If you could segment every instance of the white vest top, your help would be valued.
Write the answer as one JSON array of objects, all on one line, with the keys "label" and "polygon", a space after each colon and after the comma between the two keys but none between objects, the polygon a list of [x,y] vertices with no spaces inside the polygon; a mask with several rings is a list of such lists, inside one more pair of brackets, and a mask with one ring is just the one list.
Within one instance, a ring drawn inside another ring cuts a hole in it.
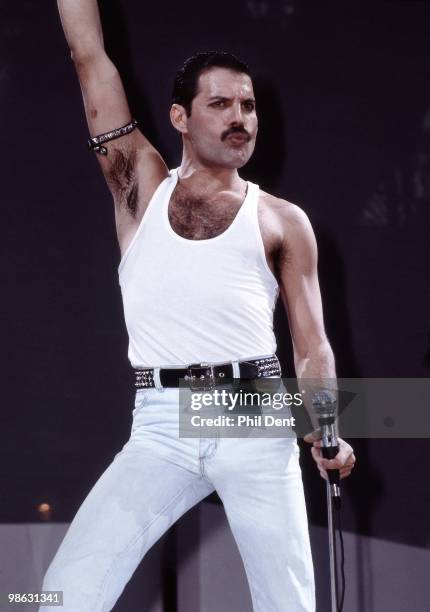
[{"label": "white vest top", "polygon": [[231,225],[221,234],[213,238],[198,240],[185,239],[174,232],[168,217],[168,207],[171,195],[177,183],[177,170],[173,170],[155,191],[139,226],[119,265],[119,279],[123,299],[125,320],[129,336],[129,358],[133,367],[172,367],[204,362],[219,363],[235,360],[255,359],[271,355],[276,351],[276,341],[273,330],[273,313],[279,292],[278,284],[267,263],[257,215],[259,187],[249,181],[245,199]]}]

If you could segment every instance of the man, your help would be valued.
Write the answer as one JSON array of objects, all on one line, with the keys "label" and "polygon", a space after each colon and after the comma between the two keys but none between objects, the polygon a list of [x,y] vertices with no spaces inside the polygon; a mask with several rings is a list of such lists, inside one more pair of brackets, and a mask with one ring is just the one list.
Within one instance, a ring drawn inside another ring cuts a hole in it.
[{"label": "man", "polygon": [[[245,64],[225,53],[203,53],[190,58],[176,76],[170,118],[175,129],[182,135],[183,155],[180,168],[170,173],[163,160],[132,120],[120,78],[104,50],[97,0],[57,0],[61,18],[81,85],[92,144],[113,196],[117,233],[122,256],[119,272],[129,339],[129,359],[137,371],[137,390],[131,438],[93,488],[77,514],[45,578],[44,590],[63,590],[65,612],[110,611],[148,548],[186,511],[214,490],[219,492],[245,567],[256,612],[311,611],[315,608],[312,564],[297,445],[294,438],[181,438],[178,434],[178,378],[186,378],[192,388],[221,383],[224,376],[262,377],[280,374],[273,331],[273,310],[279,290],[288,312],[298,378],[335,379],[334,357],[325,334],[317,273],[317,251],[313,232],[305,213],[294,205],[263,192],[240,177],[237,170],[246,164],[253,152],[258,126],[252,82]],[[349,474],[355,461],[351,446],[341,440],[339,455],[329,462],[321,458],[317,436],[309,435],[313,456],[323,477],[327,468],[340,468],[341,478]]]}]

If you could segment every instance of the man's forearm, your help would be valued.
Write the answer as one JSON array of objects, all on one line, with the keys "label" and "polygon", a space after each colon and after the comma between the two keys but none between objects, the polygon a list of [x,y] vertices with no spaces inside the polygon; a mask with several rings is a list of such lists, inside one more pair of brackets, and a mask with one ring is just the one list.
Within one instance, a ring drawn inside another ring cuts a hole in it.
[{"label": "man's forearm", "polygon": [[63,28],[66,38],[74,59],[93,55],[103,50],[104,46],[102,28],[97,0],[57,0],[58,8]]},{"label": "man's forearm", "polygon": [[317,390],[322,389],[329,389],[334,391],[337,389],[336,382],[336,376],[335,361],[333,352],[328,341],[324,341],[318,345],[311,348],[307,354],[303,356],[295,356],[295,364],[296,376],[298,380],[300,389],[305,391],[304,402],[314,429],[319,429],[318,419],[312,407],[312,393]]}]

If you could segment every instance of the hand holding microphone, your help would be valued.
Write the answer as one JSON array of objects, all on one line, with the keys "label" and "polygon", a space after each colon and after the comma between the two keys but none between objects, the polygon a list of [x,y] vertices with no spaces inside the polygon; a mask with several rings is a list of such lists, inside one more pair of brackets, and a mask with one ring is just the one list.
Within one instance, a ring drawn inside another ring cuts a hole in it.
[{"label": "hand holding microphone", "polygon": [[329,480],[331,494],[335,504],[340,508],[340,480],[348,476],[351,472],[356,460],[352,447],[342,439],[337,436],[336,425],[336,407],[337,403],[335,393],[330,390],[320,390],[313,393],[312,398],[312,408],[317,417],[320,429],[304,436],[304,441],[313,444],[311,451],[322,477]]}]

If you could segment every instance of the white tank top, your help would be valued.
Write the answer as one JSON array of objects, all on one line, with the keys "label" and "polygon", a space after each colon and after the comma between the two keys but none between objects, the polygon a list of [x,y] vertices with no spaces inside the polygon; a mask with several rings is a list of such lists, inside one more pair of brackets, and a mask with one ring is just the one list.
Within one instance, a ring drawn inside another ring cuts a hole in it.
[{"label": "white tank top", "polygon": [[185,239],[173,231],[168,216],[168,207],[171,195],[177,183],[177,170],[173,170],[157,188],[144,214],[141,222],[119,265],[119,279],[123,299],[125,320],[129,336],[129,358],[133,367],[172,367],[204,362],[219,363],[235,360],[259,358],[273,354],[276,350],[276,341],[273,330],[273,313],[279,291],[278,284],[267,263],[257,215],[259,187],[249,181],[245,199],[231,225],[221,234],[213,238],[198,240]]}]

